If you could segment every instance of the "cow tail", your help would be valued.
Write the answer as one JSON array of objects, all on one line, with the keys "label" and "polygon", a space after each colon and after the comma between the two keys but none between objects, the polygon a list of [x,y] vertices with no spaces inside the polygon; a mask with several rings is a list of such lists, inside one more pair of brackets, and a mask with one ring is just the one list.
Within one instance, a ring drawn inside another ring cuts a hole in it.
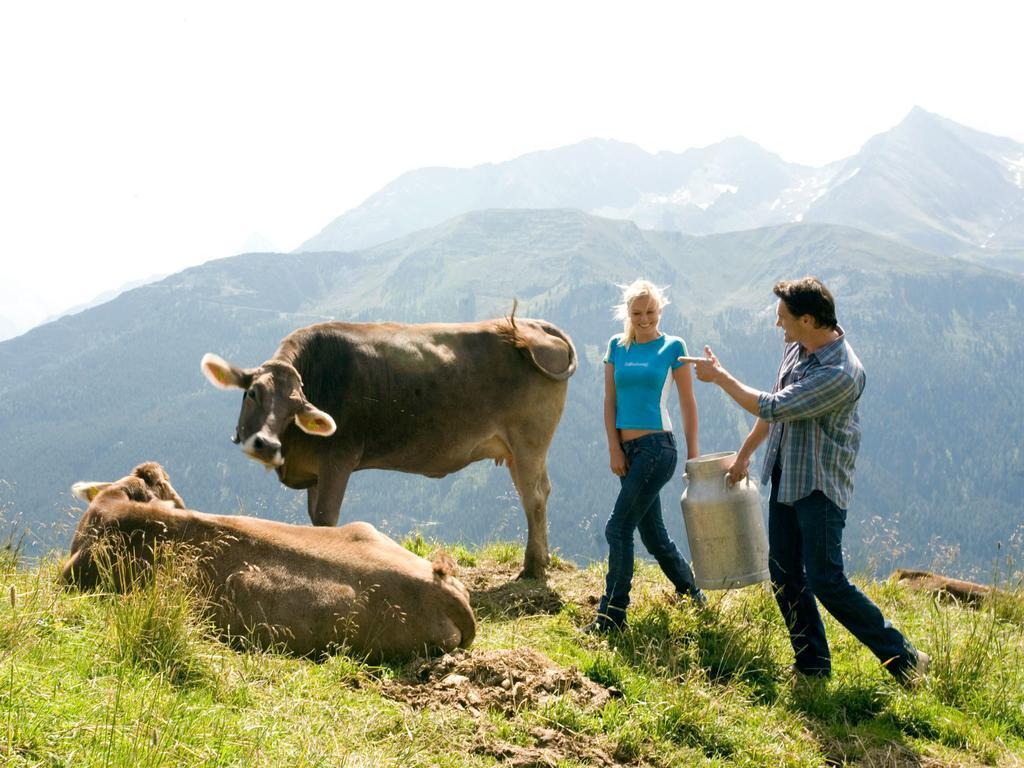
[{"label": "cow tail", "polygon": [[544,332],[561,340],[567,347],[569,359],[566,369],[561,372],[552,372],[542,367],[536,360],[531,350],[531,359],[535,366],[547,377],[557,381],[563,381],[569,379],[575,371],[578,363],[575,346],[569,336],[559,328],[545,321],[537,320],[537,324]]},{"label": "cow tail", "polygon": [[[516,322],[515,315],[519,300],[514,298],[512,313],[505,317],[503,322],[495,322],[496,331],[505,341],[523,352],[535,368],[546,377],[556,381],[564,381],[571,377],[577,368],[577,357],[575,348],[571,339],[564,331],[546,321],[533,319],[526,321],[530,330],[524,332]],[[538,360],[527,336],[531,333],[535,334],[538,330],[561,341],[566,346],[568,354],[568,364],[563,371],[553,371],[543,365]]]},{"label": "cow tail", "polygon": [[520,331],[515,320],[515,316],[518,306],[518,299],[514,297],[512,311],[510,315],[504,316],[503,321],[495,321],[494,327],[499,336],[506,342],[516,348],[524,350],[529,353],[529,342]]},{"label": "cow tail", "polygon": [[515,337],[517,328],[515,322],[515,314],[517,310],[518,306],[518,301],[517,297],[513,297],[513,306],[512,311],[510,315],[506,317],[506,321],[508,322],[512,330],[513,337],[514,335]]}]

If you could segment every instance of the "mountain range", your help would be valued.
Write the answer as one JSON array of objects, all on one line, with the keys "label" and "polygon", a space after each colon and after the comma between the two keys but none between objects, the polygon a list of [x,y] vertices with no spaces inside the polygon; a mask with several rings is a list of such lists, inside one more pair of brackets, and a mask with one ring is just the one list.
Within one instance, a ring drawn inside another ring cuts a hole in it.
[{"label": "mountain range", "polygon": [[[697,234],[711,234],[808,221],[852,226],[919,248],[1022,274],[1024,263],[1024,144],[988,135],[915,107],[899,125],[870,139],[855,155],[818,168],[790,163],[746,139],[737,136],[703,148],[652,154],[628,143],[596,139],[472,168],[422,168],[403,174],[354,208],[341,214],[296,250],[301,252],[360,250],[437,225],[468,211],[496,208],[575,208],[606,218],[631,220],[643,228]],[[22,318],[5,316],[0,306],[0,341],[26,330]],[[263,247],[253,235],[249,249]]]},{"label": "mountain range", "polygon": [[[65,490],[75,481],[119,478],[140,460],[161,460],[190,506],[220,513],[239,511],[304,523],[304,495],[287,490],[228,441],[237,417],[238,398],[210,387],[197,367],[204,352],[213,351],[240,365],[254,365],[271,356],[279,340],[294,328],[324,319],[460,321],[507,314],[518,297],[521,315],[546,317],[572,334],[581,359],[550,457],[553,491],[550,508],[551,545],[573,558],[602,557],[603,525],[617,486],[608,469],[601,415],[602,350],[617,326],[609,314],[621,283],[642,275],[671,287],[663,327],[686,338],[695,352],[709,342],[729,369],[753,386],[770,387],[783,345],[774,323],[773,281],[809,273],[819,274],[838,295],[840,319],[869,373],[862,409],[864,438],[847,541],[853,562],[879,568],[925,563],[958,552],[954,570],[985,573],[1020,532],[1024,477],[1019,403],[1024,399],[1024,354],[1019,339],[1024,309],[1024,277],[913,247],[851,227],[807,221],[704,236],[640,229],[636,224],[569,209],[498,209],[467,212],[429,228],[370,247],[348,251],[249,254],[217,260],[124,293],[109,302],[33,330],[0,346],[0,512],[30,526],[29,546],[35,553],[65,546],[78,513]],[[367,520],[398,536],[415,529],[451,541],[479,542],[524,536],[524,519],[506,470],[479,463],[440,481],[374,470],[355,474],[341,518]],[[715,388],[697,384],[702,452],[735,449],[749,428],[750,419]],[[681,518],[668,505],[673,533],[682,540]],[[682,491],[681,466],[665,500]]]},{"label": "mountain range", "polygon": [[702,148],[652,154],[630,144],[594,139],[558,149],[528,154],[509,161],[466,169],[422,168],[402,175],[355,208],[340,215],[297,249],[301,251],[357,250],[424,229],[471,210],[495,208],[577,208],[603,217],[632,220],[643,228],[697,234],[713,234],[804,221],[853,226],[908,245],[1020,273],[1024,271],[1024,144],[978,132],[916,107],[899,125],[870,139],[857,154],[819,168],[793,164],[743,138],[733,138]]}]

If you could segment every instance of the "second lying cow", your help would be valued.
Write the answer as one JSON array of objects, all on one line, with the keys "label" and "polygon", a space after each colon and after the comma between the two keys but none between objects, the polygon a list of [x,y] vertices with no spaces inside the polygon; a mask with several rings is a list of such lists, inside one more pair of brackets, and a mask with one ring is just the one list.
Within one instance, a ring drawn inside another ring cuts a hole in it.
[{"label": "second lying cow", "polygon": [[137,466],[130,475],[114,483],[77,483],[72,492],[90,504],[75,534],[61,579],[85,589],[95,588],[101,579],[98,547],[108,547],[112,557],[122,557],[133,570],[152,566],[154,546],[161,542],[181,542],[198,551],[200,572],[212,589],[212,620],[224,635],[250,638],[260,646],[282,645],[301,656],[344,644],[354,655],[383,660],[436,650],[446,651],[469,646],[475,635],[475,621],[465,586],[452,575],[453,564],[445,556],[432,563],[408,551],[369,524],[356,522],[337,528],[313,528],[241,516],[222,516],[187,510],[159,463],[150,462]]}]

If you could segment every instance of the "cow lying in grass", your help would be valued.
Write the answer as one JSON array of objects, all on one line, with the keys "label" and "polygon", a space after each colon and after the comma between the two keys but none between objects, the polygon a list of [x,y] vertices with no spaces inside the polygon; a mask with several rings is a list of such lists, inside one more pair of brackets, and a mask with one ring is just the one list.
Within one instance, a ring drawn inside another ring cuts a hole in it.
[{"label": "cow lying in grass", "polygon": [[988,597],[1000,595],[1005,596],[1007,593],[987,585],[948,577],[928,571],[903,569],[896,569],[890,577],[905,584],[911,588],[930,592],[940,597],[951,598],[961,603],[973,606],[978,606]]},{"label": "cow lying in grass", "polygon": [[137,466],[130,475],[114,483],[77,483],[72,493],[90,504],[76,531],[61,580],[87,590],[102,586],[121,588],[149,570],[161,543],[180,545],[196,553],[198,571],[210,595],[210,614],[215,627],[226,636],[248,639],[262,647],[282,646],[301,656],[341,646],[360,657],[384,659],[469,646],[475,635],[475,621],[465,586],[452,575],[454,564],[446,555],[431,562],[411,553],[367,523],[354,522],[335,529],[299,526],[248,517],[212,515],[186,509],[160,464],[150,462]]}]

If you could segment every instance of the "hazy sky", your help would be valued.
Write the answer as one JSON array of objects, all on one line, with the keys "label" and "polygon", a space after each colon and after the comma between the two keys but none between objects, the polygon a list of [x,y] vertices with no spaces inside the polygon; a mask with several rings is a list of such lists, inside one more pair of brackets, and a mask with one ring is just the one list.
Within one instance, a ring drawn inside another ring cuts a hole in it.
[{"label": "hazy sky", "polygon": [[1024,141],[1021,47],[1024,11],[1018,3],[876,2],[562,2],[271,3],[249,2],[41,2],[0,5],[0,317],[31,323],[129,281],[252,249],[290,250],[405,170],[431,165],[466,167],[599,136],[635,143],[648,150],[680,151],[741,134],[790,161],[818,165],[850,155],[871,136],[897,124],[914,104],[978,129]]}]

